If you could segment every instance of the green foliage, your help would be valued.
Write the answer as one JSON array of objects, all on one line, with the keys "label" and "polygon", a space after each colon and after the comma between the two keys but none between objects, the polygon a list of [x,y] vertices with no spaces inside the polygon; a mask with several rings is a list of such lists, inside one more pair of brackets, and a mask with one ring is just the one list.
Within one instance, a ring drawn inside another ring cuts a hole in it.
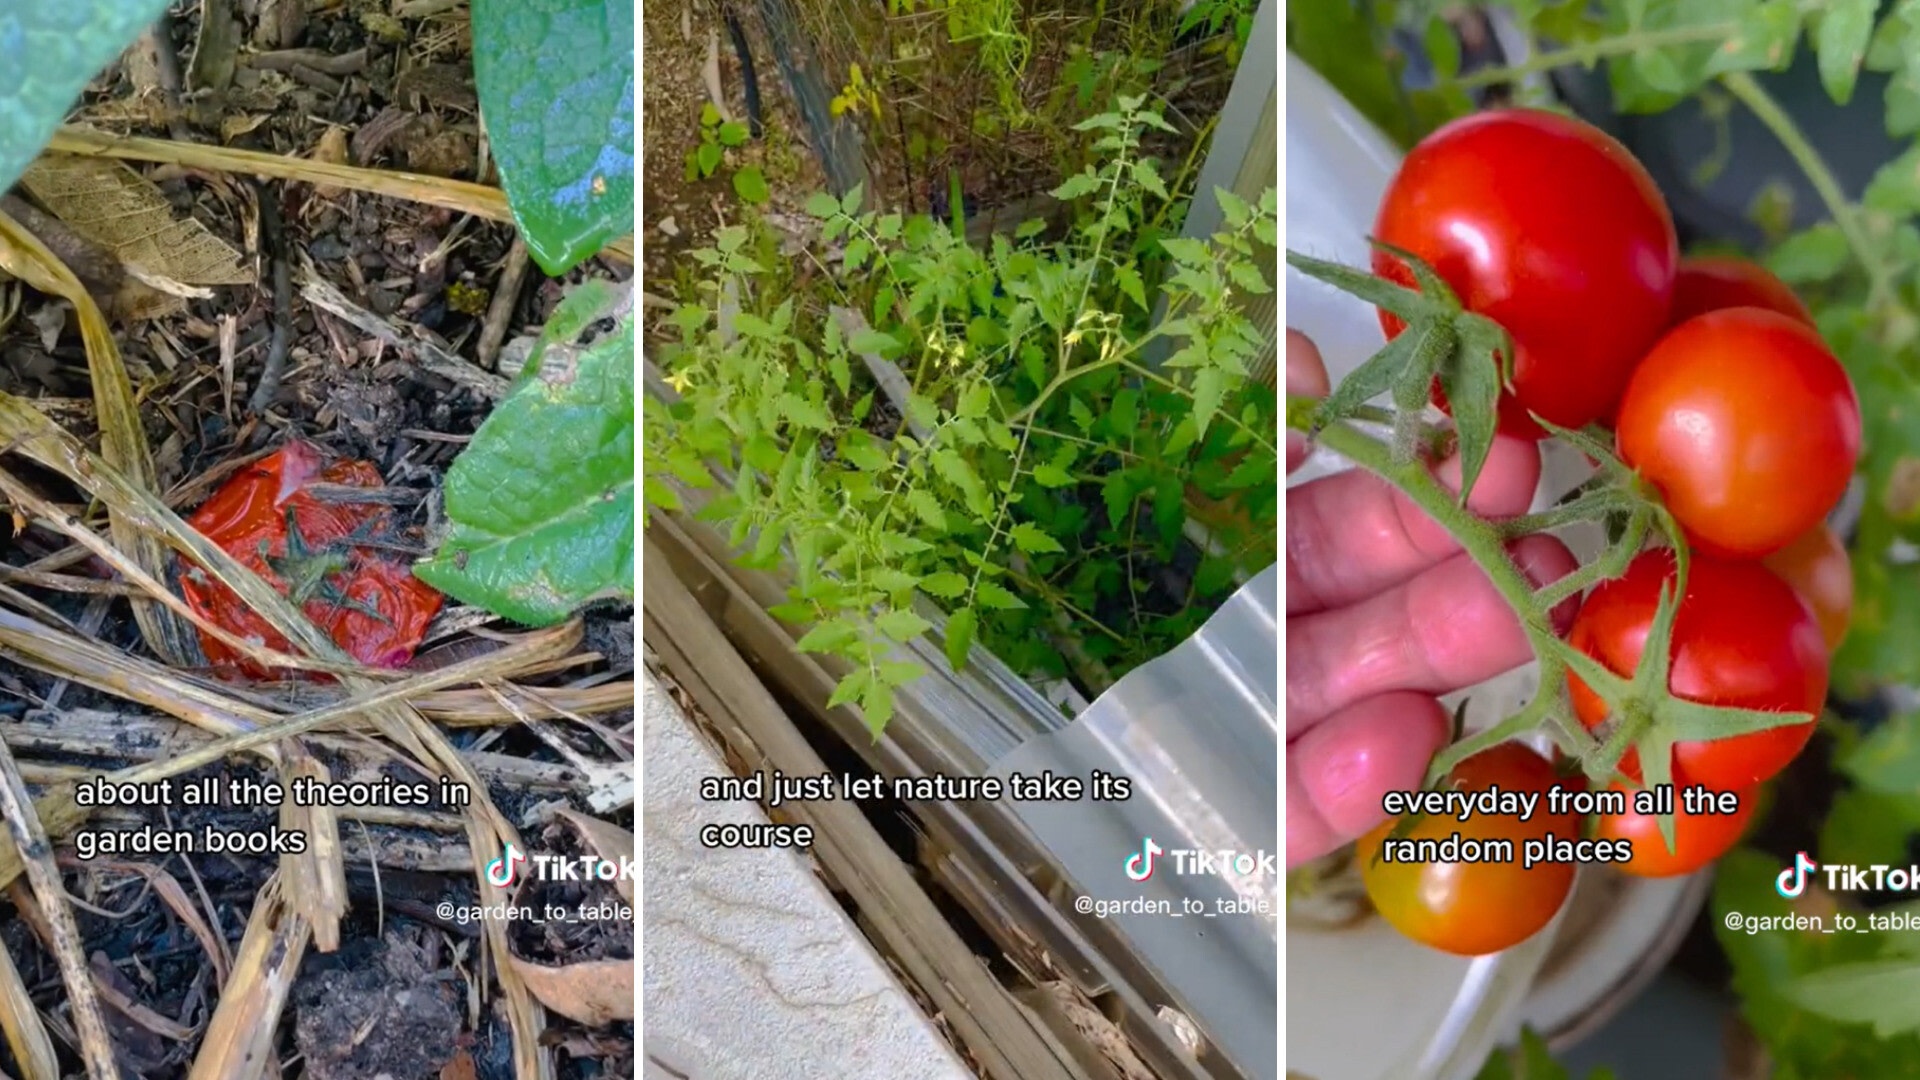
[{"label": "green foliage", "polygon": [[[1286,5],[1286,48],[1320,74],[1332,87],[1398,145],[1406,149],[1443,122],[1467,111],[1472,103],[1459,88],[1409,89],[1401,82],[1407,59],[1387,44],[1390,30],[1404,22],[1425,28],[1437,24],[1438,14],[1414,11],[1424,5],[1409,4],[1403,9],[1376,3],[1295,3]],[[1433,58],[1444,79],[1455,74],[1443,64],[1449,54],[1437,49]],[[1423,33],[1423,40],[1438,43],[1445,40],[1443,33]],[[1457,70],[1457,48],[1451,57]]]},{"label": "green foliage", "polygon": [[1223,46],[1229,64],[1237,66],[1250,36],[1257,5],[1256,0],[1195,0],[1181,18],[1177,32],[1183,35],[1197,29],[1210,36],[1230,33]]},{"label": "green foliage", "polygon": [[[736,121],[724,121],[717,108],[710,101],[703,106],[700,124],[700,141],[685,159],[685,177],[690,182],[712,178],[726,160],[726,151],[746,145],[750,137],[750,129],[746,124]],[[743,202],[754,205],[765,204],[770,198],[770,191],[762,169],[757,166],[745,166],[734,171],[731,176],[731,184],[736,194]]]},{"label": "green foliage", "polygon": [[73,2],[8,4],[0,12],[0,194],[10,189],[56,131],[88,82],[166,8],[166,0],[77,0]]},{"label": "green foliage", "polygon": [[[895,689],[923,673],[894,647],[927,634],[944,611],[943,650],[957,668],[977,640],[1027,676],[1074,676],[1094,686],[1191,635],[1240,572],[1270,564],[1277,539],[1276,395],[1248,381],[1245,367],[1266,341],[1233,301],[1235,290],[1268,290],[1253,251],[1276,238],[1274,192],[1256,206],[1219,191],[1226,223],[1211,243],[1148,236],[1149,203],[1166,195],[1157,165],[1138,154],[1143,129],[1168,125],[1138,97],[1080,123],[1102,159],[1056,189],[1078,212],[1070,236],[1042,243],[1037,222],[974,249],[941,222],[864,207],[862,191],[811,197],[806,208],[838,251],[822,293],[794,292],[774,239],[735,225],[694,256],[705,270],[700,296],[674,314],[681,341],[659,354],[678,403],[646,410],[645,494],[650,506],[680,508],[671,480],[712,491],[702,516],[727,526],[749,565],[767,565],[790,555],[797,579],[778,617],[810,626],[799,647],[850,661],[833,703],[856,705],[877,735],[892,713]],[[1170,588],[1165,570],[1185,547],[1191,495],[1234,502],[1244,521],[1214,531],[1222,552],[1201,559],[1189,586]],[[1162,369],[1147,367],[1142,349],[1162,338],[1173,347]],[[1165,319],[1152,323],[1155,296],[1168,305]],[[732,476],[717,487],[713,467]]]},{"label": "green foliage", "polygon": [[[1523,1028],[1518,1045],[1492,1055],[1476,1075],[1475,1080],[1575,1080],[1569,1070],[1554,1060],[1544,1040],[1532,1028]],[[1616,1080],[1615,1074],[1609,1068],[1595,1068],[1583,1080]]]},{"label": "green foliage", "polygon": [[634,103],[634,5],[610,0],[472,0],[472,19],[476,84],[490,143],[513,214],[534,260],[549,274],[558,276],[597,252],[610,240],[633,231],[635,122]]},{"label": "green foliage", "polygon": [[[1032,52],[1032,42],[1021,29],[1023,22],[1020,0],[887,0],[889,12],[895,15],[910,14],[921,11],[940,11],[944,13],[949,43],[958,46],[971,45],[976,51],[982,67],[995,84],[1002,107],[1023,113],[1019,83]],[[860,87],[859,69],[855,67],[852,87]]]},{"label": "green foliage", "polygon": [[450,529],[434,558],[415,567],[417,576],[444,593],[525,625],[542,626],[560,622],[581,606],[597,600],[631,600],[634,594],[634,347],[632,318],[622,318],[615,330],[580,348],[572,343],[588,325],[613,311],[620,291],[604,282],[588,281],[571,293],[555,312],[509,397],[494,410],[446,475],[445,500]]},{"label": "green foliage", "polygon": [[[1857,927],[1848,933],[1838,930],[1834,905],[1805,897],[1793,902],[1777,894],[1774,880],[1783,867],[1776,858],[1748,849],[1737,849],[1718,865],[1711,903],[1716,936],[1731,963],[1744,1017],[1774,1059],[1774,1080],[1821,1080],[1852,1075],[1897,1080],[1920,1077],[1920,1038],[1910,1032],[1876,1040],[1866,1024],[1876,1018],[1870,999],[1875,997],[1909,1017],[1920,1016],[1914,1005],[1920,986],[1885,974],[1904,967],[1920,973],[1912,952],[1920,937],[1909,931],[1875,931],[1866,913],[1849,912]],[[1777,920],[1797,914],[1819,919],[1794,929],[1778,924],[1746,924],[1748,918]],[[1819,897],[1817,874],[1809,892]]]}]

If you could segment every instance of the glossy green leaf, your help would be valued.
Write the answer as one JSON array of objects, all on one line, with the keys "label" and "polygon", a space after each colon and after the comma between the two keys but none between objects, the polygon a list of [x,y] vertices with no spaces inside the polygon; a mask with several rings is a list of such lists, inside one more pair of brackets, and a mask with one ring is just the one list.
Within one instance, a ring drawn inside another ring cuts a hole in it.
[{"label": "glossy green leaf", "polygon": [[167,7],[166,0],[20,0],[0,4],[0,194],[12,187],[56,131],[89,81]]},{"label": "glossy green leaf", "polygon": [[635,123],[634,5],[606,0],[472,0],[472,17],[476,84],[491,145],[513,213],[535,261],[550,275],[563,274],[617,237],[633,232]]},{"label": "glossy green leaf", "polygon": [[601,599],[632,600],[635,576],[634,470],[635,364],[632,320],[623,319],[618,329],[583,349],[558,344],[545,351],[507,399],[495,409],[448,472],[445,487],[446,515],[452,527],[434,557],[416,567],[417,575],[446,594],[528,626],[558,623],[584,604]]}]

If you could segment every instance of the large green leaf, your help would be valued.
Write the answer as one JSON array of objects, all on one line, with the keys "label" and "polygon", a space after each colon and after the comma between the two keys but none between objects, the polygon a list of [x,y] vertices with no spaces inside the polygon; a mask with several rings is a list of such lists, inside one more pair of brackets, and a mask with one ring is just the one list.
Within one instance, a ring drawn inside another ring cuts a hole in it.
[{"label": "large green leaf", "polygon": [[166,0],[23,0],[0,3],[0,194],[10,188],[47,143],[88,82],[166,7]]},{"label": "large green leaf", "polygon": [[[416,567],[417,576],[450,596],[529,626],[552,625],[586,603],[603,599],[631,600],[634,594],[634,336],[631,318],[623,318],[617,329],[582,349],[554,343],[531,358],[519,384],[483,425],[447,474],[444,502],[451,529],[434,558]],[[607,285],[591,283],[568,299],[590,301]]]},{"label": "large green leaf", "polygon": [[617,237],[633,231],[635,120],[634,93],[634,4],[626,0],[472,0],[472,16],[476,81],[487,131],[513,213],[533,257],[549,275],[564,273]]}]

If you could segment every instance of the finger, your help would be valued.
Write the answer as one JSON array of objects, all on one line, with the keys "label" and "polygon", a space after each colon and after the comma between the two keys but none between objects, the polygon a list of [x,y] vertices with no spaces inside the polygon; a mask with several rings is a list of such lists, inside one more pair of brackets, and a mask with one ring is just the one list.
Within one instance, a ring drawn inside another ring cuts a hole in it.
[{"label": "finger", "polygon": [[[1287,619],[1287,729],[1290,738],[1354,703],[1398,689],[1438,695],[1475,684],[1515,668],[1533,656],[1519,621],[1472,558],[1462,553],[1381,594],[1350,606]],[[1537,587],[1571,573],[1577,563],[1564,545],[1552,536],[1534,536],[1518,541],[1509,549],[1517,565]],[[1577,605],[1570,601],[1555,612],[1557,630],[1569,624]]]},{"label": "finger", "polygon": [[[1357,469],[1288,489],[1286,515],[1286,605],[1288,616],[1349,604],[1402,582],[1461,550],[1452,536],[1407,497],[1377,475]],[[1468,507],[1484,517],[1507,517],[1527,511],[1532,502],[1542,468],[1536,443],[1503,437],[1496,439],[1469,498]],[[1461,468],[1456,455],[1440,465],[1435,473],[1449,491],[1459,491]]]},{"label": "finger", "polygon": [[[1329,379],[1319,350],[1304,333],[1288,328],[1286,343],[1286,389],[1289,394],[1323,398],[1330,392]],[[1310,451],[1304,436],[1289,431],[1287,435],[1287,471],[1289,475],[1301,465]]]},{"label": "finger", "polygon": [[1287,807],[1284,823],[1288,869],[1325,854],[1365,833],[1386,819],[1381,800],[1388,791],[1419,789],[1430,760],[1445,743],[1451,726],[1447,714],[1432,696],[1398,691],[1370,698],[1344,709],[1286,747]]}]

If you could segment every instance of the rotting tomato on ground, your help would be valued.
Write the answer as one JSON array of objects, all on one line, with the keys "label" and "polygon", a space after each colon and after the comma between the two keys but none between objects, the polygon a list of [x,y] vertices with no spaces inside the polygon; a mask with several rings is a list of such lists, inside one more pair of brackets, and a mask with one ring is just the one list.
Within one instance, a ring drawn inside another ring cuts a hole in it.
[{"label": "rotting tomato on ground", "polygon": [[[401,538],[391,508],[379,502],[354,502],[316,496],[313,485],[374,489],[384,486],[380,472],[369,462],[353,460],[326,461],[314,445],[294,441],[236,473],[187,520],[189,525],[284,594],[299,601],[307,616],[359,662],[377,668],[405,667],[443,603],[442,595],[415,577],[405,559],[393,553]],[[184,598],[196,613],[242,639],[257,640],[273,651],[291,652],[290,643],[235,594],[197,566],[188,565],[179,577]],[[259,679],[288,673],[268,671],[202,632],[201,647],[212,665]]]},{"label": "rotting tomato on ground", "polygon": [[[1830,658],[1815,616],[1787,584],[1759,563],[1728,561],[1697,554],[1690,560],[1687,591],[1674,618],[1668,690],[1678,698],[1714,706],[1801,713],[1817,717],[1824,705]],[[1615,673],[1629,678],[1640,663],[1663,584],[1674,577],[1673,553],[1664,547],[1640,554],[1621,577],[1601,583],[1588,595],[1566,639]],[[1777,774],[1798,755],[1814,732],[1815,720],[1718,739],[1673,743],[1673,784],[1698,783],[1715,790],[1744,790]],[[1590,731],[1610,721],[1605,703],[1578,676],[1568,675],[1575,712]],[[1638,781],[1642,776],[1637,751],[1630,749],[1620,762],[1620,772]]]},{"label": "rotting tomato on ground", "polygon": [[[1643,166],[1616,140],[1582,121],[1539,110],[1514,109],[1479,113],[1447,124],[1410,151],[1385,194],[1373,234],[1378,240],[1410,252],[1434,267],[1467,309],[1489,317],[1507,330],[1515,344],[1513,391],[1500,397],[1500,430],[1536,440],[1545,434],[1527,412],[1573,429],[1603,418],[1613,410],[1635,365],[1666,327],[1679,251],[1674,226],[1664,200]],[[1398,258],[1376,248],[1373,272],[1404,285],[1415,285],[1411,272]],[[1400,320],[1381,310],[1380,322],[1389,339],[1405,328]],[[1434,402],[1446,408],[1436,384]]]},{"label": "rotting tomato on ground", "polygon": [[1477,793],[1492,788],[1541,793],[1540,809],[1525,822],[1511,815],[1474,813],[1463,822],[1450,815],[1425,816],[1415,823],[1404,839],[1444,841],[1457,832],[1463,840],[1512,842],[1513,861],[1451,862],[1387,862],[1378,857],[1400,819],[1389,819],[1361,838],[1356,850],[1366,891],[1375,910],[1402,934],[1427,946],[1457,955],[1475,956],[1498,952],[1525,940],[1546,926],[1565,903],[1574,882],[1575,865],[1562,862],[1524,866],[1521,853],[1526,841],[1554,837],[1577,840],[1581,822],[1575,814],[1549,814],[1545,807],[1545,792],[1562,781],[1549,761],[1523,743],[1498,744],[1461,762],[1449,775],[1443,789]]},{"label": "rotting tomato on ground", "polygon": [[1779,313],[1749,307],[1714,311],[1687,321],[1664,336],[1633,373],[1617,415],[1617,449],[1623,461],[1659,489],[1669,509],[1699,551],[1757,559],[1780,549],[1824,519],[1845,492],[1861,453],[1861,418],[1855,391],[1846,372],[1813,329]]},{"label": "rotting tomato on ground", "polygon": [[1698,256],[1682,259],[1676,278],[1669,326],[1676,326],[1696,316],[1713,311],[1739,307],[1756,307],[1776,312],[1812,327],[1815,323],[1810,311],[1786,283],[1754,261],[1732,256]]},{"label": "rotting tomato on ground", "polygon": [[1733,813],[1688,813],[1677,785],[1673,799],[1674,845],[1670,851],[1660,831],[1658,815],[1637,813],[1632,804],[1636,789],[1616,782],[1609,790],[1625,793],[1628,801],[1626,813],[1596,815],[1595,839],[1624,840],[1631,844],[1632,859],[1612,864],[1623,873],[1642,878],[1674,877],[1696,872],[1723,856],[1739,842],[1754,815],[1758,796],[1757,788],[1736,791],[1737,807]]},{"label": "rotting tomato on ground", "polygon": [[1794,590],[1813,613],[1820,626],[1830,654],[1837,651],[1848,631],[1853,605],[1854,579],[1849,557],[1844,544],[1834,530],[1823,522],[1785,547],[1762,560],[1762,564],[1778,575]]}]

